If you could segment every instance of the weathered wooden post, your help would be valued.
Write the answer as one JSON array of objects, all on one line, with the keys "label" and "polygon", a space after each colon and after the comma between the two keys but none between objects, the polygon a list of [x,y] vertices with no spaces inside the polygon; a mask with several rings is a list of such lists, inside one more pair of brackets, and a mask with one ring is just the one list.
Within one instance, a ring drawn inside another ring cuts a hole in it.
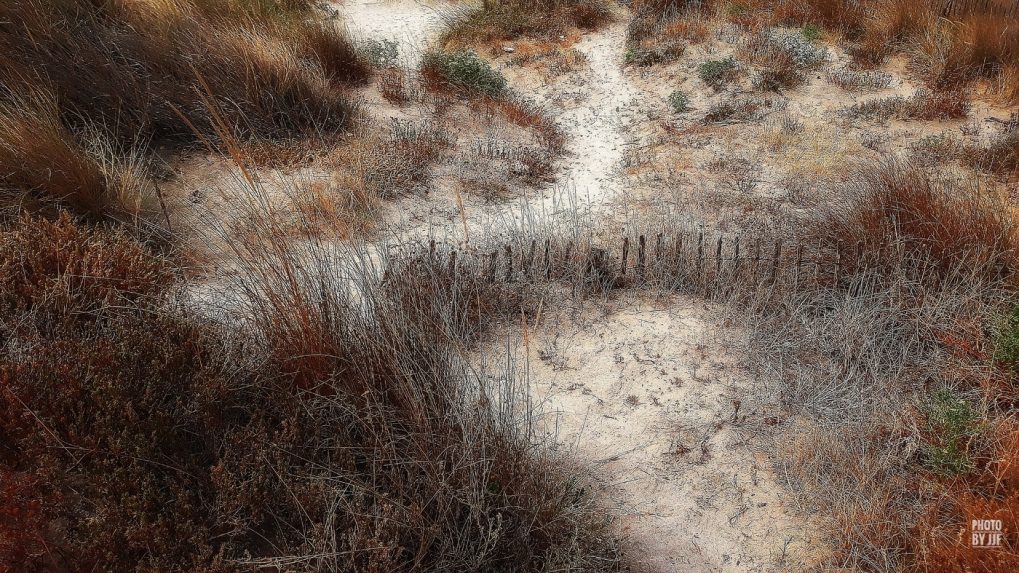
[{"label": "weathered wooden post", "polygon": [[735,276],[739,269],[740,259],[740,239],[737,234],[734,238],[734,247],[733,266],[733,270],[732,274]]},{"label": "weathered wooden post", "polygon": [[506,268],[505,271],[505,281],[509,282],[512,281],[512,273],[513,269],[512,256],[512,246],[508,244],[505,247]]},{"label": "weathered wooden post", "polygon": [[629,247],[629,241],[628,237],[624,237],[623,241],[621,266],[620,273],[624,277],[626,273]]},{"label": "weathered wooden post", "polygon": [[821,262],[820,260],[822,248],[822,243],[819,238],[818,244],[818,248],[815,254],[814,259],[814,277],[815,285],[820,283],[820,272]]},{"label": "weathered wooden post", "polygon": [[699,231],[698,235],[697,246],[697,259],[698,275],[703,274],[704,261],[703,246],[703,231]]},{"label": "weathered wooden post", "polygon": [[836,256],[834,270],[834,286],[837,288],[840,281],[840,274],[842,262],[842,247],[841,243],[836,243]]},{"label": "weathered wooden post", "polygon": [[533,265],[536,249],[536,240],[532,239],[526,261],[524,265],[523,273],[525,278],[533,278]]},{"label": "weathered wooden post", "polygon": [[794,285],[797,289],[799,285],[799,277],[802,263],[803,255],[803,245],[800,243],[798,243],[797,248],[797,252],[796,265],[794,273]]},{"label": "weathered wooden post", "polygon": [[756,286],[758,279],[759,267],[760,261],[761,249],[761,245],[760,236],[755,239],[755,246],[753,264],[753,281]]},{"label": "weathered wooden post", "polygon": [[637,269],[638,279],[643,280],[645,272],[646,253],[645,249],[646,245],[645,235],[640,235],[638,239],[638,258]]},{"label": "weathered wooden post", "polygon": [[723,238],[720,234],[717,240],[715,257],[716,261],[716,281],[721,273],[722,259],[722,254]]},{"label": "weathered wooden post", "polygon": [[676,277],[678,280],[683,270],[684,259],[683,254],[683,234],[677,234],[675,248],[675,253]]},{"label": "weathered wooden post", "polygon": [[551,246],[551,239],[546,237],[544,252],[544,258],[545,276],[546,280],[551,280],[552,275],[551,262],[551,252],[550,254]]},{"label": "weathered wooden post", "polygon": [[776,240],[772,263],[771,277],[770,281],[773,285],[777,280],[777,276],[782,250],[782,241],[781,237]]}]

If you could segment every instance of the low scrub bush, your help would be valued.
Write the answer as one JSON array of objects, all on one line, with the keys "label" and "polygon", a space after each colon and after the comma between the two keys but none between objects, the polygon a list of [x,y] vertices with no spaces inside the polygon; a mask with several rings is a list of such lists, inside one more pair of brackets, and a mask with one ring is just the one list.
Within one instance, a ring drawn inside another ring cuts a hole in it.
[{"label": "low scrub bush", "polygon": [[716,103],[711,106],[703,119],[703,123],[731,123],[753,121],[761,118],[761,110],[768,105],[767,100],[755,97],[748,97],[743,96]]},{"label": "low scrub bush", "polygon": [[926,444],[923,452],[924,462],[936,473],[949,476],[964,473],[973,469],[973,464],[970,451],[970,441],[980,432],[980,417],[971,404],[964,398],[957,395],[947,388],[943,388],[935,392],[926,408],[926,413],[930,443]]},{"label": "low scrub bush", "polygon": [[723,59],[709,60],[701,63],[698,67],[698,75],[702,81],[716,90],[720,90],[736,78],[738,70],[736,59],[730,56]]},{"label": "low scrub bush", "polygon": [[397,66],[399,56],[398,45],[395,41],[384,39],[382,40],[370,39],[359,47],[359,51],[364,59],[372,64],[375,68],[391,68]]},{"label": "low scrub bush", "polygon": [[689,97],[685,92],[678,90],[671,92],[667,99],[670,106],[675,113],[683,113],[689,110]]},{"label": "low scrub bush", "polygon": [[1015,305],[1006,316],[1000,319],[996,329],[994,343],[994,358],[1019,374],[1019,305]]},{"label": "low scrub bush", "polygon": [[800,33],[804,39],[810,42],[817,42],[821,38],[822,30],[817,25],[808,23],[801,28]]},{"label": "low scrub bush", "polygon": [[772,91],[796,86],[804,82],[806,72],[820,67],[828,58],[828,50],[805,39],[802,35],[779,32],[769,29],[764,29],[749,35],[740,42],[739,51],[745,59],[758,65],[763,68],[755,81],[756,87],[761,90]]},{"label": "low scrub bush", "polygon": [[505,92],[507,83],[503,75],[472,51],[461,50],[453,53],[439,52],[432,52],[426,55],[422,63],[423,76],[432,84],[444,86],[471,94],[486,96],[500,96]]},{"label": "low scrub bush", "polygon": [[853,91],[876,90],[890,87],[894,79],[892,75],[884,72],[872,70],[855,70],[847,68],[827,69],[825,76],[828,82],[843,89]]},{"label": "low scrub bush", "polygon": [[628,48],[624,58],[626,63],[644,67],[671,62],[681,57],[685,50],[685,45],[677,42],[668,42],[657,45],[649,46],[638,45]]}]

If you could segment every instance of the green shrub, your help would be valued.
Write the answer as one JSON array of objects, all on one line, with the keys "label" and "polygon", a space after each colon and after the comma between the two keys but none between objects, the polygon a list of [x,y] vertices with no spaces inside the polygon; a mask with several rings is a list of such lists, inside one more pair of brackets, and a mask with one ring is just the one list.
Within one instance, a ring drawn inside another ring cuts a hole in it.
[{"label": "green shrub", "polygon": [[671,93],[668,97],[668,101],[673,110],[677,113],[683,113],[689,110],[689,97],[684,91],[676,90]]},{"label": "green shrub", "polygon": [[944,475],[954,475],[967,472],[973,467],[968,448],[970,440],[980,432],[980,416],[969,402],[945,387],[935,393],[926,409],[928,427],[933,437],[932,443],[926,445],[923,449],[926,464],[932,471]]},{"label": "green shrub", "polygon": [[821,34],[821,30],[818,26],[814,24],[808,23],[801,28],[801,34],[806,41],[814,42],[819,39]]},{"label": "green shrub", "polygon": [[468,91],[490,96],[499,96],[506,90],[506,81],[502,74],[493,68],[485,61],[472,51],[463,50],[451,53],[435,52],[427,54],[422,65],[425,77],[436,76],[451,86]]},{"label": "green shrub", "polygon": [[387,39],[379,40],[372,39],[367,41],[359,47],[359,51],[363,58],[372,64],[375,68],[387,68],[396,66],[398,59],[398,46],[397,42]]},{"label": "green shrub", "polygon": [[994,359],[1006,364],[1013,370],[1019,372],[1019,303],[1013,307],[1011,313],[1003,319],[995,334],[994,347]]},{"label": "green shrub", "polygon": [[734,78],[736,73],[737,67],[735,58],[731,56],[722,59],[705,61],[698,66],[698,76],[707,84],[715,89],[719,89]]}]

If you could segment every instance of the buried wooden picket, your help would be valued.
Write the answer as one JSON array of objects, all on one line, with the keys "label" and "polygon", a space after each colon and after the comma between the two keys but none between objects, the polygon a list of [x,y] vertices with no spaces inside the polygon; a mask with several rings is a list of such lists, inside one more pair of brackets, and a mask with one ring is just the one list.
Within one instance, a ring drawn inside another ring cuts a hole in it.
[{"label": "buried wooden picket", "polygon": [[[480,279],[492,283],[498,281],[535,283],[561,281],[606,288],[643,287],[697,291],[707,296],[724,296],[741,288],[810,288],[814,285],[839,285],[849,273],[853,273],[877,259],[864,253],[864,245],[831,245],[798,243],[794,246],[786,246],[783,239],[759,236],[716,235],[710,248],[706,248],[703,230],[671,235],[655,232],[651,246],[646,233],[619,237],[617,244],[597,246],[586,241],[560,240],[550,236],[537,236],[489,250],[460,249],[428,240],[426,258],[435,268],[459,277],[472,272]],[[635,241],[634,252],[631,258],[630,247]]]},{"label": "buried wooden picket", "polygon": [[627,262],[629,249],[629,240],[628,236],[623,238],[622,253],[622,259],[620,271],[621,277],[626,275]]},{"label": "buried wooden picket", "polygon": [[638,279],[641,280],[645,277],[645,236],[640,234],[638,241],[638,251],[637,274]]}]

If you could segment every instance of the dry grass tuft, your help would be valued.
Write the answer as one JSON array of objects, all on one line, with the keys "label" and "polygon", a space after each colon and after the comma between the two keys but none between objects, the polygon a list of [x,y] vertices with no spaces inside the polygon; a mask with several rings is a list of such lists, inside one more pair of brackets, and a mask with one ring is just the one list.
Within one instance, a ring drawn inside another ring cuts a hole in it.
[{"label": "dry grass tuft", "polygon": [[[985,280],[1015,280],[1014,276],[1019,267],[1019,230],[1007,209],[977,191],[961,189],[933,178],[920,167],[906,163],[890,162],[859,170],[850,181],[846,200],[833,206],[818,223],[815,232],[823,241],[832,245],[839,244],[854,251],[846,254],[848,265],[857,268],[894,264],[897,269],[907,269],[910,275],[937,281],[965,279],[971,272],[985,273]],[[865,260],[855,260],[860,244]]]},{"label": "dry grass tuft", "polygon": [[995,173],[1010,174],[1019,170],[1019,117],[1014,117],[1001,130],[988,141],[982,144],[975,144],[967,146],[963,149],[962,154],[965,161],[974,167]]},{"label": "dry grass tuft", "polygon": [[631,8],[633,15],[627,30],[628,60],[638,63],[646,60],[648,65],[655,63],[666,63],[676,59],[683,54],[686,44],[703,43],[710,35],[709,18],[713,9],[712,3],[700,0],[639,0],[632,3]]},{"label": "dry grass tuft", "polygon": [[[371,70],[337,28],[312,18],[310,3],[299,1],[279,3],[194,2],[190,0],[84,3],[30,0],[0,5],[0,169],[6,207],[17,208],[55,202],[93,217],[135,218],[152,210],[153,203],[144,174],[141,146],[153,140],[217,146],[215,121],[228,122],[243,139],[254,141],[286,140],[298,136],[317,135],[344,127],[356,111],[341,89],[346,84],[365,81]],[[224,115],[214,121],[213,109]]]},{"label": "dry grass tuft", "polygon": [[561,36],[568,36],[573,29],[594,30],[606,23],[612,18],[611,5],[603,0],[492,0],[484,2],[480,8],[465,13],[463,17],[449,27],[443,36],[441,44],[448,48],[458,48],[488,44],[522,38],[531,38],[553,40]]},{"label": "dry grass tuft", "polygon": [[862,167],[839,190],[831,207],[794,237],[805,244],[840,252],[841,280],[803,286],[777,293],[773,290],[735,299],[735,315],[746,317],[751,335],[749,351],[763,370],[781,381],[776,390],[788,413],[778,439],[780,471],[807,511],[822,511],[833,551],[821,566],[876,571],[927,570],[965,571],[1009,569],[1016,563],[1017,538],[1011,529],[1001,551],[970,548],[968,535],[970,519],[1014,519],[1016,493],[1014,475],[1015,355],[1000,351],[1001,341],[988,335],[1017,298],[1016,270],[1019,235],[1011,214],[993,199],[935,177],[916,164],[890,162]]},{"label": "dry grass tuft", "polygon": [[997,0],[982,2],[918,2],[911,0],[777,0],[773,7],[774,18],[780,23],[820,25],[840,32],[851,41],[849,51],[858,65],[871,66],[879,64],[893,51],[905,51],[912,56],[914,68],[929,88],[938,91],[959,91],[975,79],[985,79],[996,83],[995,89],[1004,98],[1013,102],[1017,91],[1014,71],[1019,64],[1019,12],[1011,1]]}]

